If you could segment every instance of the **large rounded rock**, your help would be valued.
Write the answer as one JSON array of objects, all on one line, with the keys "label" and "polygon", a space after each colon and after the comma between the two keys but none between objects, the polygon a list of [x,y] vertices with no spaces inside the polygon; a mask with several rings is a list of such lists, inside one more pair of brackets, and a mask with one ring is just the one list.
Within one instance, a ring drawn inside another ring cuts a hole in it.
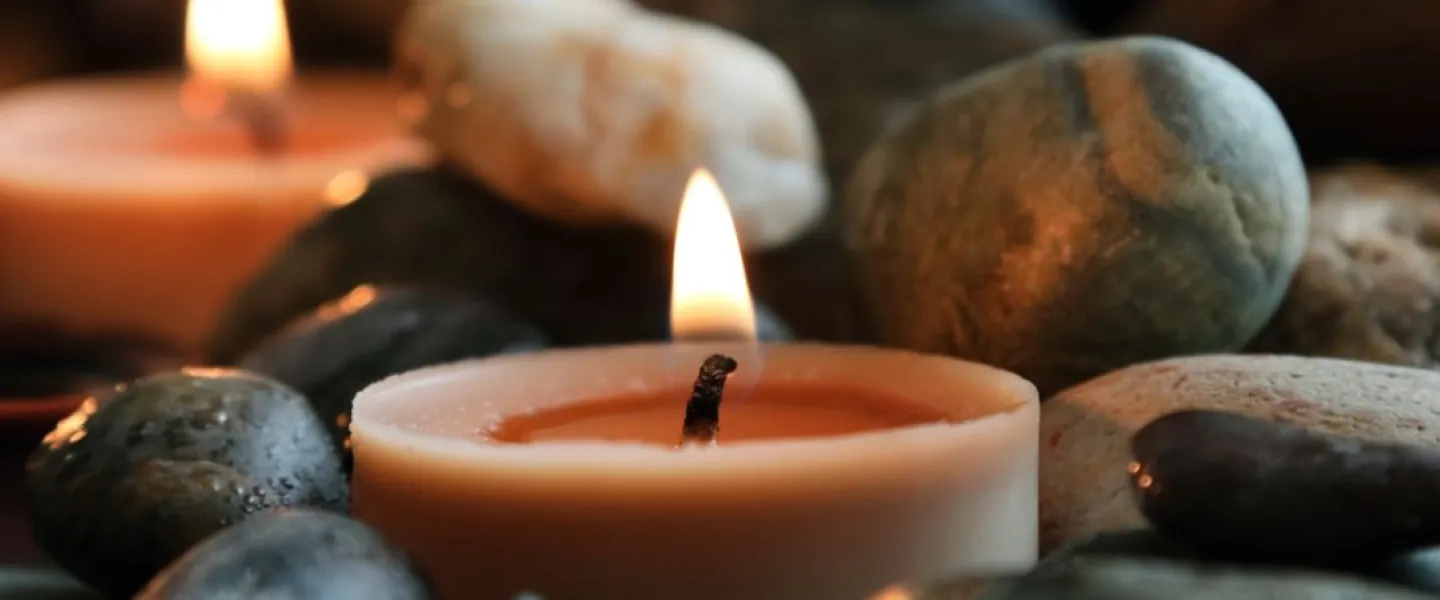
[{"label": "large rounded rock", "polygon": [[1186,409],[1208,409],[1229,411],[1300,425],[1319,433],[1440,448],[1440,373],[1422,370],[1327,359],[1269,356],[1208,356],[1167,360],[1127,368],[1064,391],[1042,406],[1040,497],[1042,549],[1049,550],[1105,531],[1143,526],[1145,521],[1132,502],[1127,471],[1132,434],[1162,415]]},{"label": "large rounded rock", "polygon": [[205,540],[154,578],[135,599],[140,600],[185,600],[199,598],[290,598],[310,600],[429,600],[436,598],[429,585],[402,554],[388,546],[377,531],[340,515],[301,510],[257,517]]},{"label": "large rounded rock", "polygon": [[847,244],[855,262],[860,294],[884,342],[916,350],[957,355],[1016,371],[1048,393],[1119,366],[1167,356],[1236,350],[1273,314],[1303,249],[1308,200],[1304,169],[1283,119],[1262,90],[1229,64],[1189,45],[1157,38],[1132,38],[1100,43],[1057,46],[990,70],[945,89],[915,117],[877,142],[856,171],[845,206]]},{"label": "large rounded rock", "polygon": [[1371,165],[1351,165],[1313,175],[1310,233],[1304,255],[1281,308],[1249,348],[1255,352],[1335,357],[1420,367],[1440,366],[1440,251],[1440,188],[1422,172],[1402,173]]},{"label": "large rounded rock", "polygon": [[49,434],[28,462],[25,495],[35,539],[53,560],[80,579],[112,595],[128,597],[160,569],[207,536],[258,513],[274,508],[306,506],[342,512],[348,505],[348,487],[326,432],[301,395],[272,380],[237,371],[196,370],[148,377],[124,385],[107,401],[90,400]]}]

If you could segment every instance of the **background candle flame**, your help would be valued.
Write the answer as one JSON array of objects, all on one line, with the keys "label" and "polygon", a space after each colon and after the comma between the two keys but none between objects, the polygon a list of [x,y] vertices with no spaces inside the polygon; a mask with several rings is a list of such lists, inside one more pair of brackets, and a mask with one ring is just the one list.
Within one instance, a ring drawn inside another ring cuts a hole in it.
[{"label": "background candle flame", "polygon": [[230,91],[263,94],[276,92],[284,88],[292,76],[294,68],[287,23],[282,0],[190,0],[186,20],[186,56],[188,66],[197,78]]},{"label": "background candle flame", "polygon": [[671,311],[671,335],[676,340],[720,339],[751,340],[756,338],[755,314],[734,222],[719,184],[706,169],[698,169],[691,177],[681,203],[675,240]]}]

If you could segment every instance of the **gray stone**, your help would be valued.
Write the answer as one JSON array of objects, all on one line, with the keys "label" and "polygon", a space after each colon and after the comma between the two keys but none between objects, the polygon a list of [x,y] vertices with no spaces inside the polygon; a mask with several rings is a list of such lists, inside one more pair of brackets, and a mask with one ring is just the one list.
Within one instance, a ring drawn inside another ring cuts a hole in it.
[{"label": "gray stone", "polygon": [[436,597],[426,581],[400,552],[388,546],[377,531],[340,515],[300,510],[258,517],[224,531],[206,540],[161,572],[136,596],[136,600],[187,600],[201,598],[339,600],[432,600]]},{"label": "gray stone", "polygon": [[845,240],[855,267],[860,299],[884,344],[978,360],[1019,373],[1047,394],[1118,367],[1168,356],[1237,350],[1247,343],[1274,312],[1298,262],[1305,238],[1309,194],[1303,166],[1285,122],[1265,92],[1229,63],[1189,45],[1161,38],[1124,38],[1105,42],[1059,45],[979,73],[942,90],[912,118],[877,141],[853,174],[843,208]]}]

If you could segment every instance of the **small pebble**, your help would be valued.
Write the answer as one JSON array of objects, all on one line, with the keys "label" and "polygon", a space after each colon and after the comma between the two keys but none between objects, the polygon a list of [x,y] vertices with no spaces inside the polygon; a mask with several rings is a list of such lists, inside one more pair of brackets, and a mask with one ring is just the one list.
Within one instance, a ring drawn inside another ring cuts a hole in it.
[{"label": "small pebble", "polygon": [[510,317],[489,305],[457,294],[418,289],[361,286],[339,299],[322,306],[242,358],[238,364],[244,369],[272,377],[300,391],[311,403],[321,420],[326,423],[341,457],[349,465],[348,426],[352,399],[361,389],[385,377],[426,366],[496,354],[534,350],[545,347],[549,342],[540,329]]},{"label": "small pebble", "polygon": [[136,596],[136,600],[249,599],[342,600],[433,600],[435,596],[429,585],[401,553],[388,546],[377,532],[344,516],[305,510],[293,510],[257,517],[210,537],[162,571]]},{"label": "small pebble", "polygon": [[1440,513],[1434,509],[1440,496],[1440,453],[1427,448],[1318,434],[1296,426],[1228,412],[1192,410],[1172,413],[1140,429],[1132,443],[1135,460],[1129,467],[1141,511],[1158,530],[1195,547],[1224,557],[1327,566],[1370,563],[1407,551],[1440,544]]},{"label": "small pebble", "polygon": [[235,370],[197,369],[146,377],[121,386],[109,400],[90,399],[74,414],[61,421],[29,459],[24,493],[34,537],[50,558],[83,581],[113,596],[128,597],[173,559],[210,534],[273,508],[307,506],[343,512],[348,506],[348,487],[326,432],[302,396],[276,381]]}]

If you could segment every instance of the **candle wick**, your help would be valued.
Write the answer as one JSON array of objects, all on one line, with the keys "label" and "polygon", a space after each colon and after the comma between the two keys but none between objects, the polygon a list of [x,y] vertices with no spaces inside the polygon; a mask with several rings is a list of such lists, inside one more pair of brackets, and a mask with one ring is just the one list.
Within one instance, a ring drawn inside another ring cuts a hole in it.
[{"label": "candle wick", "polygon": [[682,430],[682,444],[713,444],[719,430],[719,410],[726,380],[739,366],[734,358],[721,354],[715,354],[706,359],[699,370],[690,399],[686,406],[686,412]]},{"label": "candle wick", "polygon": [[248,134],[251,146],[258,155],[272,157],[283,153],[287,144],[287,125],[278,102],[266,95],[249,93],[235,93],[231,95],[228,107],[233,116],[241,122]]}]

